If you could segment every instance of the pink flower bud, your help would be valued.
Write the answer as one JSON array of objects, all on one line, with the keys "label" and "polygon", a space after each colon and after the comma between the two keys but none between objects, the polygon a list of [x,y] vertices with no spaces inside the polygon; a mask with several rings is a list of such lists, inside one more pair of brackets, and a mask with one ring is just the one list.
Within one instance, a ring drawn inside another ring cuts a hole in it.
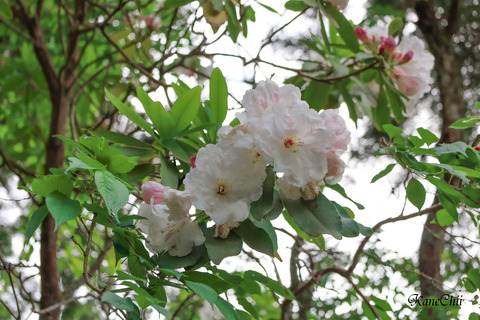
[{"label": "pink flower bud", "polygon": [[192,168],[195,168],[196,167],[195,162],[196,164],[196,156],[192,156],[191,158],[190,156],[190,161]]},{"label": "pink flower bud", "polygon": [[165,186],[153,181],[149,181],[144,184],[141,187],[143,199],[147,204],[162,204],[164,199],[163,196]]},{"label": "pink flower bud", "polygon": [[394,38],[391,36],[387,36],[389,37],[380,37],[380,42],[381,42],[386,53],[391,54],[395,51],[396,47],[396,43]]},{"label": "pink flower bud", "polygon": [[399,90],[407,96],[415,96],[424,86],[424,81],[417,77],[405,75],[399,75],[397,78],[397,85]]},{"label": "pink flower bud", "polygon": [[356,33],[358,39],[364,43],[370,43],[370,39],[369,39],[367,34],[365,30],[364,29],[360,27],[356,27],[355,29],[355,33]]},{"label": "pink flower bud", "polygon": [[407,51],[401,58],[400,61],[401,64],[409,62],[413,57],[414,53],[412,50]]}]

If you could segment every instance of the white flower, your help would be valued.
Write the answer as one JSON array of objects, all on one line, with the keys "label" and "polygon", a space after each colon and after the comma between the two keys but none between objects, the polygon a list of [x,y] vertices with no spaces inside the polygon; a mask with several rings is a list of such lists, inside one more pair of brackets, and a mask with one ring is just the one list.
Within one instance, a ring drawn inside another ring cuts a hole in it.
[{"label": "white flower", "polygon": [[174,256],[184,256],[191,252],[192,248],[203,243],[205,239],[198,223],[191,221],[188,212],[191,206],[191,193],[175,190],[165,186],[163,192],[164,203],[154,204],[152,199],[152,204],[142,203],[139,210],[139,215],[146,218],[139,221],[139,226],[142,231],[147,234],[147,247],[152,251],[159,253],[167,251]]},{"label": "white flower", "polygon": [[242,104],[246,111],[247,115],[248,132],[254,133],[261,128],[264,122],[263,117],[264,110],[271,108],[284,107],[290,110],[294,108],[308,108],[308,106],[305,102],[301,101],[301,93],[299,89],[292,85],[287,85],[280,87],[274,82],[270,80],[266,80],[258,83],[256,88],[247,91],[243,97]]},{"label": "white flower", "polygon": [[186,191],[192,192],[193,196],[192,201],[196,208],[203,210],[218,225],[243,221],[248,217],[250,209],[250,203],[259,199],[262,193],[262,185],[265,175],[259,175],[258,171],[255,167],[255,156],[241,148],[230,147],[225,150],[216,145],[208,145],[198,151],[196,158],[196,167],[191,170],[185,178],[184,182]]},{"label": "white flower", "polygon": [[295,108],[290,110],[282,105],[282,101],[264,111],[262,122],[262,126],[255,134],[258,144],[263,151],[273,159],[274,171],[285,173],[287,182],[301,188],[311,179],[315,179],[322,180],[327,172],[327,163],[325,155],[333,146],[335,142],[335,136],[334,132],[322,126],[323,122],[318,113],[311,109]]}]

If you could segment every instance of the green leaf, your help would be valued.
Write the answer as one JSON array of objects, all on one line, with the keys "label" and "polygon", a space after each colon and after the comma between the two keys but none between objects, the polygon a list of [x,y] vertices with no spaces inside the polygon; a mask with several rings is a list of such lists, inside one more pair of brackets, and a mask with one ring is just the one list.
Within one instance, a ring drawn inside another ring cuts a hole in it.
[{"label": "green leaf", "polygon": [[184,6],[190,3],[194,2],[194,0],[166,0],[163,4],[165,8],[170,8],[168,9],[177,8]]},{"label": "green leaf", "polygon": [[454,220],[458,222],[458,211],[457,209],[459,202],[455,197],[446,193],[442,190],[438,190],[438,199],[443,208],[447,211]]},{"label": "green leaf", "polygon": [[290,199],[280,192],[281,198],[290,215],[298,226],[305,232],[312,237],[316,237],[322,234],[329,234],[338,239],[342,239],[342,225],[340,217],[333,203],[331,203],[321,192],[315,200],[308,201],[303,199],[295,200]]},{"label": "green leaf", "polygon": [[77,169],[85,169],[90,170],[97,169],[104,170],[106,169],[105,165],[104,165],[97,161],[86,156],[86,158],[93,160],[99,164],[95,166],[91,165],[90,165],[79,159],[74,157],[69,157],[68,159],[70,162],[69,167],[64,171],[66,172]]},{"label": "green leaf", "polygon": [[151,100],[147,93],[140,87],[137,87],[137,94],[142,103],[144,109],[151,121],[152,121],[153,125],[163,138],[171,138],[174,134],[174,123],[172,114],[165,109],[161,102]]},{"label": "green leaf", "polygon": [[402,29],[404,25],[403,20],[399,17],[395,17],[390,23],[388,27],[388,34],[392,36],[394,36]]},{"label": "green leaf", "polygon": [[469,117],[460,119],[456,121],[449,126],[449,128],[459,129],[463,129],[473,127],[478,125],[480,121],[480,119],[478,116],[474,115]]},{"label": "green leaf", "polygon": [[55,221],[55,226],[54,231],[56,231],[61,224],[74,219],[80,215],[82,211],[82,207],[78,201],[69,199],[65,195],[58,192],[53,192],[46,197],[46,204],[49,211],[52,215]]},{"label": "green leaf", "polygon": [[228,93],[227,84],[225,79],[220,69],[219,68],[215,68],[212,73],[210,79],[210,106],[212,111],[213,119],[217,124],[221,126],[227,114],[228,106]]},{"label": "green leaf", "polygon": [[392,112],[396,121],[396,122],[401,123],[403,120],[403,110],[405,110],[405,105],[400,96],[395,92],[387,85],[386,87],[385,85],[385,92]]},{"label": "green leaf", "polygon": [[138,182],[148,176],[152,175],[155,171],[155,166],[149,163],[145,163],[135,166],[127,175],[127,181],[130,183]]},{"label": "green leaf", "polygon": [[102,296],[102,297],[101,301],[109,303],[116,308],[124,310],[128,312],[138,312],[138,309],[136,305],[132,302],[131,298],[122,298],[110,291],[106,291]]},{"label": "green leaf", "polygon": [[350,117],[357,125],[358,116],[356,108],[356,104],[354,102],[347,88],[346,84],[348,80],[344,80],[346,81],[341,81],[339,84],[339,88],[342,95],[348,108]]},{"label": "green leaf", "polygon": [[341,185],[337,184],[333,185],[325,185],[329,188],[335,191],[341,195],[345,198],[349,200],[354,204],[355,204],[358,209],[360,210],[364,210],[365,208],[363,205],[357,202],[356,202],[347,195],[345,190]]},{"label": "green leaf", "polygon": [[163,185],[176,189],[178,188],[178,172],[176,166],[170,161],[166,159],[165,158],[161,153],[160,155],[160,160],[161,164],[160,171],[161,180]]},{"label": "green leaf", "polygon": [[402,137],[401,136],[402,132],[403,134],[403,130],[402,129],[391,124],[386,124],[382,126],[385,132],[386,132],[390,139],[392,139],[398,136]]},{"label": "green leaf", "polygon": [[473,169],[460,166],[452,165],[451,164],[451,168],[455,170],[456,171],[462,171],[466,173],[469,177],[476,178],[480,178],[480,171],[478,170]]},{"label": "green leaf", "polygon": [[125,104],[106,89],[105,88],[105,93],[106,95],[115,107],[129,119],[147,132],[153,137],[157,137],[154,131],[152,130],[151,125],[140,116],[136,113],[134,109],[127,106]]},{"label": "green leaf", "polygon": [[235,287],[236,285],[225,280],[216,275],[208,273],[195,271],[185,271],[183,274],[189,281],[198,283],[202,283],[207,285],[213,289],[219,294],[224,292],[231,288]]},{"label": "green leaf", "polygon": [[156,256],[152,257],[152,261],[161,268],[171,269],[175,269],[193,266],[197,263],[205,252],[206,251],[205,246],[197,246],[192,249],[192,252],[185,256],[179,257],[175,256],[171,256],[168,252],[165,252]]},{"label": "green leaf", "polygon": [[275,231],[271,222],[265,220],[257,221],[253,219],[246,219],[236,228],[232,230],[238,234],[248,246],[257,251],[264,253],[273,257],[278,250],[277,237]]},{"label": "green leaf", "polygon": [[216,300],[215,304],[220,311],[224,316],[226,320],[242,320],[234,309],[231,304],[226,301],[221,297],[217,297],[219,298]]},{"label": "green leaf", "polygon": [[210,303],[211,306],[213,307],[218,297],[218,293],[208,285],[201,283],[197,283],[186,280],[185,281],[185,285],[186,283],[187,287]]},{"label": "green leaf", "polygon": [[414,178],[412,178],[408,183],[406,188],[406,192],[408,200],[416,207],[417,207],[420,211],[423,206],[425,202],[426,192],[424,187],[423,184]]},{"label": "green leaf", "polygon": [[480,271],[477,269],[470,269],[467,274],[468,275],[468,279],[474,284],[477,289],[480,289]]},{"label": "green leaf", "polygon": [[[384,311],[393,311],[390,305],[387,301],[376,297],[372,295],[371,297],[370,295],[371,300],[375,303],[375,307],[377,307]],[[384,319],[383,317],[382,319]]]},{"label": "green leaf", "polygon": [[295,297],[291,291],[287,288],[282,285],[278,282],[270,278],[265,276],[260,273],[255,271],[249,270],[244,273],[244,279],[253,280],[258,282],[264,285],[271,290],[279,295],[288,299],[293,300],[295,299]]},{"label": "green leaf", "polygon": [[342,224],[342,235],[346,237],[354,237],[358,236],[360,232],[360,228],[358,223],[350,217],[350,216],[344,208],[337,203],[332,201],[340,216]]},{"label": "green leaf", "polygon": [[120,181],[111,173],[107,171],[95,171],[95,183],[99,192],[104,200],[109,211],[115,214],[122,208],[126,205],[128,201],[129,193],[127,187]]},{"label": "green leaf", "polygon": [[257,3],[266,9],[274,13],[279,14],[276,10],[269,6],[262,3],[258,1],[256,1]]},{"label": "green leaf", "polygon": [[[440,209],[436,214],[436,219],[439,225],[442,226],[446,226],[452,224],[455,220],[448,212],[448,211],[444,209]],[[434,222],[433,220],[432,223]]]},{"label": "green leaf", "polygon": [[275,220],[282,212],[284,208],[280,198],[280,193],[276,190],[274,190],[273,203],[272,209],[263,216],[263,219],[270,221]]},{"label": "green leaf", "polygon": [[111,157],[107,167],[109,171],[117,173],[127,173],[131,171],[135,166],[135,164],[131,159],[127,157],[122,154],[116,154]]},{"label": "green leaf", "polygon": [[273,205],[274,195],[275,177],[275,173],[271,167],[267,167],[266,172],[266,178],[263,183],[263,190],[261,198],[255,201],[250,204],[250,211],[252,215],[255,219],[260,220],[272,209]]},{"label": "green leaf", "polygon": [[225,239],[217,238],[214,237],[215,227],[212,227],[207,229],[205,236],[206,238],[205,245],[207,249],[208,255],[212,261],[214,263],[218,265],[223,259],[229,256],[234,256],[238,255],[241,251],[243,242],[241,238],[234,232],[230,232],[229,236]]},{"label": "green leaf", "polygon": [[350,50],[355,53],[358,53],[360,50],[359,42],[352,25],[339,10],[332,5],[327,3],[325,9],[328,13],[329,17],[333,18],[334,24],[335,22],[339,34],[342,39]]},{"label": "green leaf", "polygon": [[32,191],[37,194],[45,197],[46,196],[56,191],[63,194],[68,197],[71,193],[73,189],[73,183],[71,179],[66,175],[62,174],[63,175],[49,175],[39,176],[33,180],[32,185]]},{"label": "green leaf", "polygon": [[306,101],[309,105],[311,109],[318,111],[325,108],[328,101],[329,94],[333,86],[327,83],[315,81],[311,81],[309,85],[303,90],[302,95],[302,99]]},{"label": "green leaf", "polygon": [[372,183],[376,182],[376,181],[390,173],[392,171],[396,164],[394,163],[388,165],[386,165],[388,166],[373,177],[370,183]]},{"label": "green leaf", "polygon": [[302,11],[308,7],[304,2],[303,0],[290,0],[285,3],[285,8],[292,11]]},{"label": "green leaf", "polygon": [[90,133],[93,135],[99,137],[104,138],[110,141],[129,146],[144,149],[152,149],[151,145],[137,139],[136,138],[119,133],[106,130],[104,130],[98,129]]},{"label": "green leaf", "polygon": [[182,94],[175,102],[172,107],[171,114],[174,123],[175,133],[179,132],[183,130],[189,125],[196,116],[201,103],[200,100],[201,90],[201,86],[196,86]]},{"label": "green leaf", "polygon": [[4,18],[11,19],[13,18],[13,14],[11,10],[10,6],[6,0],[0,0],[0,15],[4,17]]},{"label": "green leaf", "polygon": [[44,205],[35,210],[29,220],[25,234],[25,239],[24,243],[26,244],[33,235],[36,230],[41,224],[48,214],[49,213],[47,207]]},{"label": "green leaf", "polygon": [[417,128],[417,130],[420,135],[425,143],[428,145],[435,143],[440,139],[434,134],[428,130],[420,127],[421,128]]},{"label": "green leaf", "polygon": [[468,149],[472,149],[471,147],[464,142],[459,141],[447,144],[442,144],[434,149],[437,153],[439,155],[453,153],[459,153],[467,157],[466,150]]}]

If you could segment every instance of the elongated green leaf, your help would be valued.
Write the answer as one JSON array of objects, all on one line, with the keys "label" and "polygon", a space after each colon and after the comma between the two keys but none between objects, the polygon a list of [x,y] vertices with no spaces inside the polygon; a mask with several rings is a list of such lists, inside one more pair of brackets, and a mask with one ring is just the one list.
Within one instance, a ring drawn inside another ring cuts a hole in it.
[{"label": "elongated green leaf", "polygon": [[29,220],[25,234],[25,243],[28,243],[29,240],[48,214],[49,213],[47,207],[44,205],[35,210]]},{"label": "elongated green leaf", "polygon": [[234,232],[238,234],[242,238],[245,243],[253,249],[271,256],[273,257],[278,250],[277,237],[274,229],[271,223],[265,220],[257,221],[253,219],[245,219],[238,227],[234,229]]},{"label": "elongated green leaf", "polygon": [[242,320],[230,303],[229,303],[222,298],[223,297],[218,297],[218,298],[215,303],[215,304],[225,318],[225,320]]},{"label": "elongated green leaf", "polygon": [[213,289],[209,286],[203,283],[197,283],[186,280],[185,281],[185,285],[186,283],[187,287],[210,303],[211,306],[213,307],[218,297],[218,293]]},{"label": "elongated green leaf", "polygon": [[263,184],[263,192],[261,198],[256,201],[252,202],[250,206],[252,215],[256,220],[261,220],[265,214],[266,214],[272,209],[273,205],[273,201],[275,181],[275,173],[270,166],[266,170],[267,174],[266,178]]},{"label": "elongated green leaf", "polygon": [[122,154],[116,154],[111,157],[107,167],[109,171],[117,173],[125,173],[129,172],[135,167],[135,163],[129,158]]},{"label": "elongated green leaf", "polygon": [[155,166],[151,164],[147,163],[143,163],[136,166],[127,174],[127,181],[130,183],[138,182],[148,176],[149,176],[155,172]]},{"label": "elongated green leaf", "polygon": [[412,178],[408,183],[406,189],[407,197],[410,202],[416,207],[417,207],[420,211],[423,206],[425,202],[426,193],[423,184],[414,178]]},{"label": "elongated green leaf", "polygon": [[450,128],[459,129],[463,129],[472,127],[476,126],[480,123],[480,119],[478,116],[474,115],[469,117],[460,119],[456,121],[449,126]]},{"label": "elongated green leaf", "polygon": [[234,232],[230,232],[229,236],[225,239],[217,238],[214,237],[215,227],[207,228],[205,245],[207,249],[208,255],[214,264],[218,264],[225,258],[229,256],[234,256],[238,255],[241,251],[243,242],[241,238]]},{"label": "elongated green leaf", "polygon": [[396,164],[394,163],[388,165],[386,165],[388,166],[373,177],[370,183],[374,183],[375,182],[381,178],[385,176],[392,171]]},{"label": "elongated green leaf", "polygon": [[160,156],[160,160],[161,164],[160,171],[161,180],[163,185],[168,186],[175,189],[178,187],[178,172],[176,166],[170,161],[166,159],[165,158],[161,153]]},{"label": "elongated green leaf", "polygon": [[194,2],[194,0],[166,0],[164,3],[164,7],[167,8],[171,9],[174,8],[178,8],[180,7],[188,4]]},{"label": "elongated green leaf", "polygon": [[459,153],[465,156],[467,156],[466,150],[472,148],[464,142],[458,141],[456,142],[446,144],[442,144],[438,147],[434,148],[439,155],[453,153]]},{"label": "elongated green leaf", "polygon": [[91,158],[86,157],[97,162],[98,162],[99,166],[94,166],[74,157],[69,157],[70,164],[68,168],[67,168],[65,172],[67,172],[71,170],[80,169],[84,169],[91,170],[96,169],[105,170],[106,168],[104,165],[97,161]]},{"label": "elongated green leaf", "polygon": [[346,86],[346,83],[347,82],[343,81],[339,83],[339,88],[342,95],[348,108],[350,117],[357,125],[358,116],[356,108],[356,105],[353,100]]},{"label": "elongated green leaf", "polygon": [[139,99],[142,103],[143,107],[153,124],[156,129],[160,134],[164,138],[171,138],[174,134],[174,123],[172,114],[165,109],[163,105],[159,102],[154,102],[143,89],[139,86],[137,89],[137,94]]},{"label": "elongated green leaf", "polygon": [[338,239],[342,239],[342,225],[340,217],[335,207],[322,193],[314,200],[309,201],[301,199],[299,200],[294,200],[290,199],[280,192],[281,198],[290,215],[298,226],[305,232],[311,236],[316,237],[322,234],[329,234]]},{"label": "elongated green leaf", "polygon": [[255,271],[249,270],[244,273],[244,279],[247,279],[256,281],[264,285],[271,290],[279,295],[288,299],[295,299],[295,297],[291,291],[287,288],[282,285],[278,282],[270,278],[265,276],[260,273]]},{"label": "elongated green leaf", "polygon": [[212,73],[210,80],[210,106],[212,111],[213,119],[219,126],[221,126],[227,114],[228,106],[227,102],[228,100],[228,91],[226,81],[222,73],[219,68],[215,68]]},{"label": "elongated green leaf", "polygon": [[65,195],[58,192],[53,192],[46,197],[46,204],[49,211],[52,215],[55,221],[55,232],[62,223],[63,223],[74,219],[82,213],[82,207],[78,201],[69,199]]},{"label": "elongated green leaf", "polygon": [[327,187],[337,192],[345,198],[352,202],[352,203],[356,205],[356,207],[360,210],[364,210],[365,208],[363,205],[357,202],[356,202],[347,195],[345,190],[341,185],[337,184],[335,185],[327,185]]},{"label": "elongated green leaf", "polygon": [[385,92],[392,112],[394,116],[394,119],[400,124],[403,120],[403,110],[405,110],[405,105],[400,96],[395,92],[387,85],[386,87],[385,85]]},{"label": "elongated green leaf", "polygon": [[171,115],[172,116],[175,133],[181,132],[183,130],[189,125],[196,116],[201,103],[200,104],[201,87],[197,86],[191,89],[190,89],[181,95],[172,106]]},{"label": "elongated green leaf", "polygon": [[285,8],[292,11],[302,11],[308,7],[304,2],[303,0],[290,0],[285,3]]},{"label": "elongated green leaf", "polygon": [[120,181],[111,173],[107,171],[95,171],[95,183],[99,192],[103,198],[109,211],[115,214],[122,208],[125,206],[128,200],[129,193],[127,187]]},{"label": "elongated green leaf", "polygon": [[125,145],[143,149],[150,149],[153,147],[152,146],[133,137],[124,135],[120,133],[104,130],[98,129],[92,132],[91,133],[91,134],[98,137],[102,137],[110,141]]},{"label": "elongated green leaf", "polygon": [[360,232],[360,228],[358,223],[351,218],[344,208],[337,203],[332,201],[340,216],[342,223],[342,235],[346,237],[354,237],[358,236]]},{"label": "elongated green leaf", "polygon": [[354,53],[358,53],[360,50],[359,42],[354,29],[352,25],[339,10],[332,5],[327,3],[325,9],[328,13],[329,17],[333,18],[340,36],[345,43],[348,48]]},{"label": "elongated green leaf", "polygon": [[105,93],[106,95],[115,107],[129,119],[147,132],[153,137],[157,137],[155,133],[152,129],[150,124],[139,115],[131,108],[125,105],[122,101],[117,98],[111,93],[106,89],[105,88]]},{"label": "elongated green leaf", "polygon": [[180,257],[172,256],[166,252],[160,255],[152,257],[152,261],[156,264],[161,268],[174,269],[193,266],[199,261],[206,251],[205,246],[197,246],[193,248],[191,253],[185,256]]}]

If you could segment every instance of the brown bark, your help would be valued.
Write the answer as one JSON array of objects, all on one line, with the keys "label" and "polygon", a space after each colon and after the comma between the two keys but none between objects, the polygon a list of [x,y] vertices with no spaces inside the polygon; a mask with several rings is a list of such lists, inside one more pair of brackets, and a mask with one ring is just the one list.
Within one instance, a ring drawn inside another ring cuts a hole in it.
[{"label": "brown bark", "polygon": [[[422,32],[430,50],[435,57],[435,70],[437,75],[436,80],[439,89],[442,108],[442,129],[440,143],[450,143],[464,140],[463,131],[449,128],[450,124],[463,117],[464,117],[462,88],[460,76],[460,70],[462,63],[453,51],[454,45],[452,37],[458,25],[460,1],[452,1],[450,8],[447,27],[441,28],[435,16],[433,5],[429,0],[424,2],[416,2],[415,9],[418,16],[418,26]],[[440,271],[444,240],[444,230],[436,224],[431,224],[437,213],[432,211],[427,217],[422,235],[419,253],[419,271],[427,277],[420,277],[421,295],[426,296],[439,296],[443,295],[442,284],[442,279]],[[435,317],[431,313],[428,317]]]},{"label": "brown bark", "polygon": [[[67,121],[69,101],[68,96],[70,90],[74,83],[79,59],[78,48],[78,26],[85,20],[85,1],[77,0],[75,4],[75,16],[74,25],[69,28],[68,41],[64,77],[56,69],[47,47],[41,23],[42,0],[38,2],[38,6],[34,16],[30,15],[29,11],[22,1],[18,1],[18,6],[12,7],[16,16],[24,26],[33,40],[34,52],[41,67],[48,87],[52,108],[49,137],[46,143],[46,160],[44,170],[45,174],[50,174],[50,169],[63,167],[65,156],[65,144],[59,139],[52,136],[57,135],[65,135],[67,131]],[[41,228],[40,270],[41,282],[41,291],[40,308],[45,309],[59,303],[62,297],[60,287],[60,275],[57,262],[58,241],[58,234],[54,230],[55,222],[52,216],[48,215],[42,223]],[[51,311],[40,314],[40,320],[55,320],[60,318],[61,308],[56,308]]]}]

